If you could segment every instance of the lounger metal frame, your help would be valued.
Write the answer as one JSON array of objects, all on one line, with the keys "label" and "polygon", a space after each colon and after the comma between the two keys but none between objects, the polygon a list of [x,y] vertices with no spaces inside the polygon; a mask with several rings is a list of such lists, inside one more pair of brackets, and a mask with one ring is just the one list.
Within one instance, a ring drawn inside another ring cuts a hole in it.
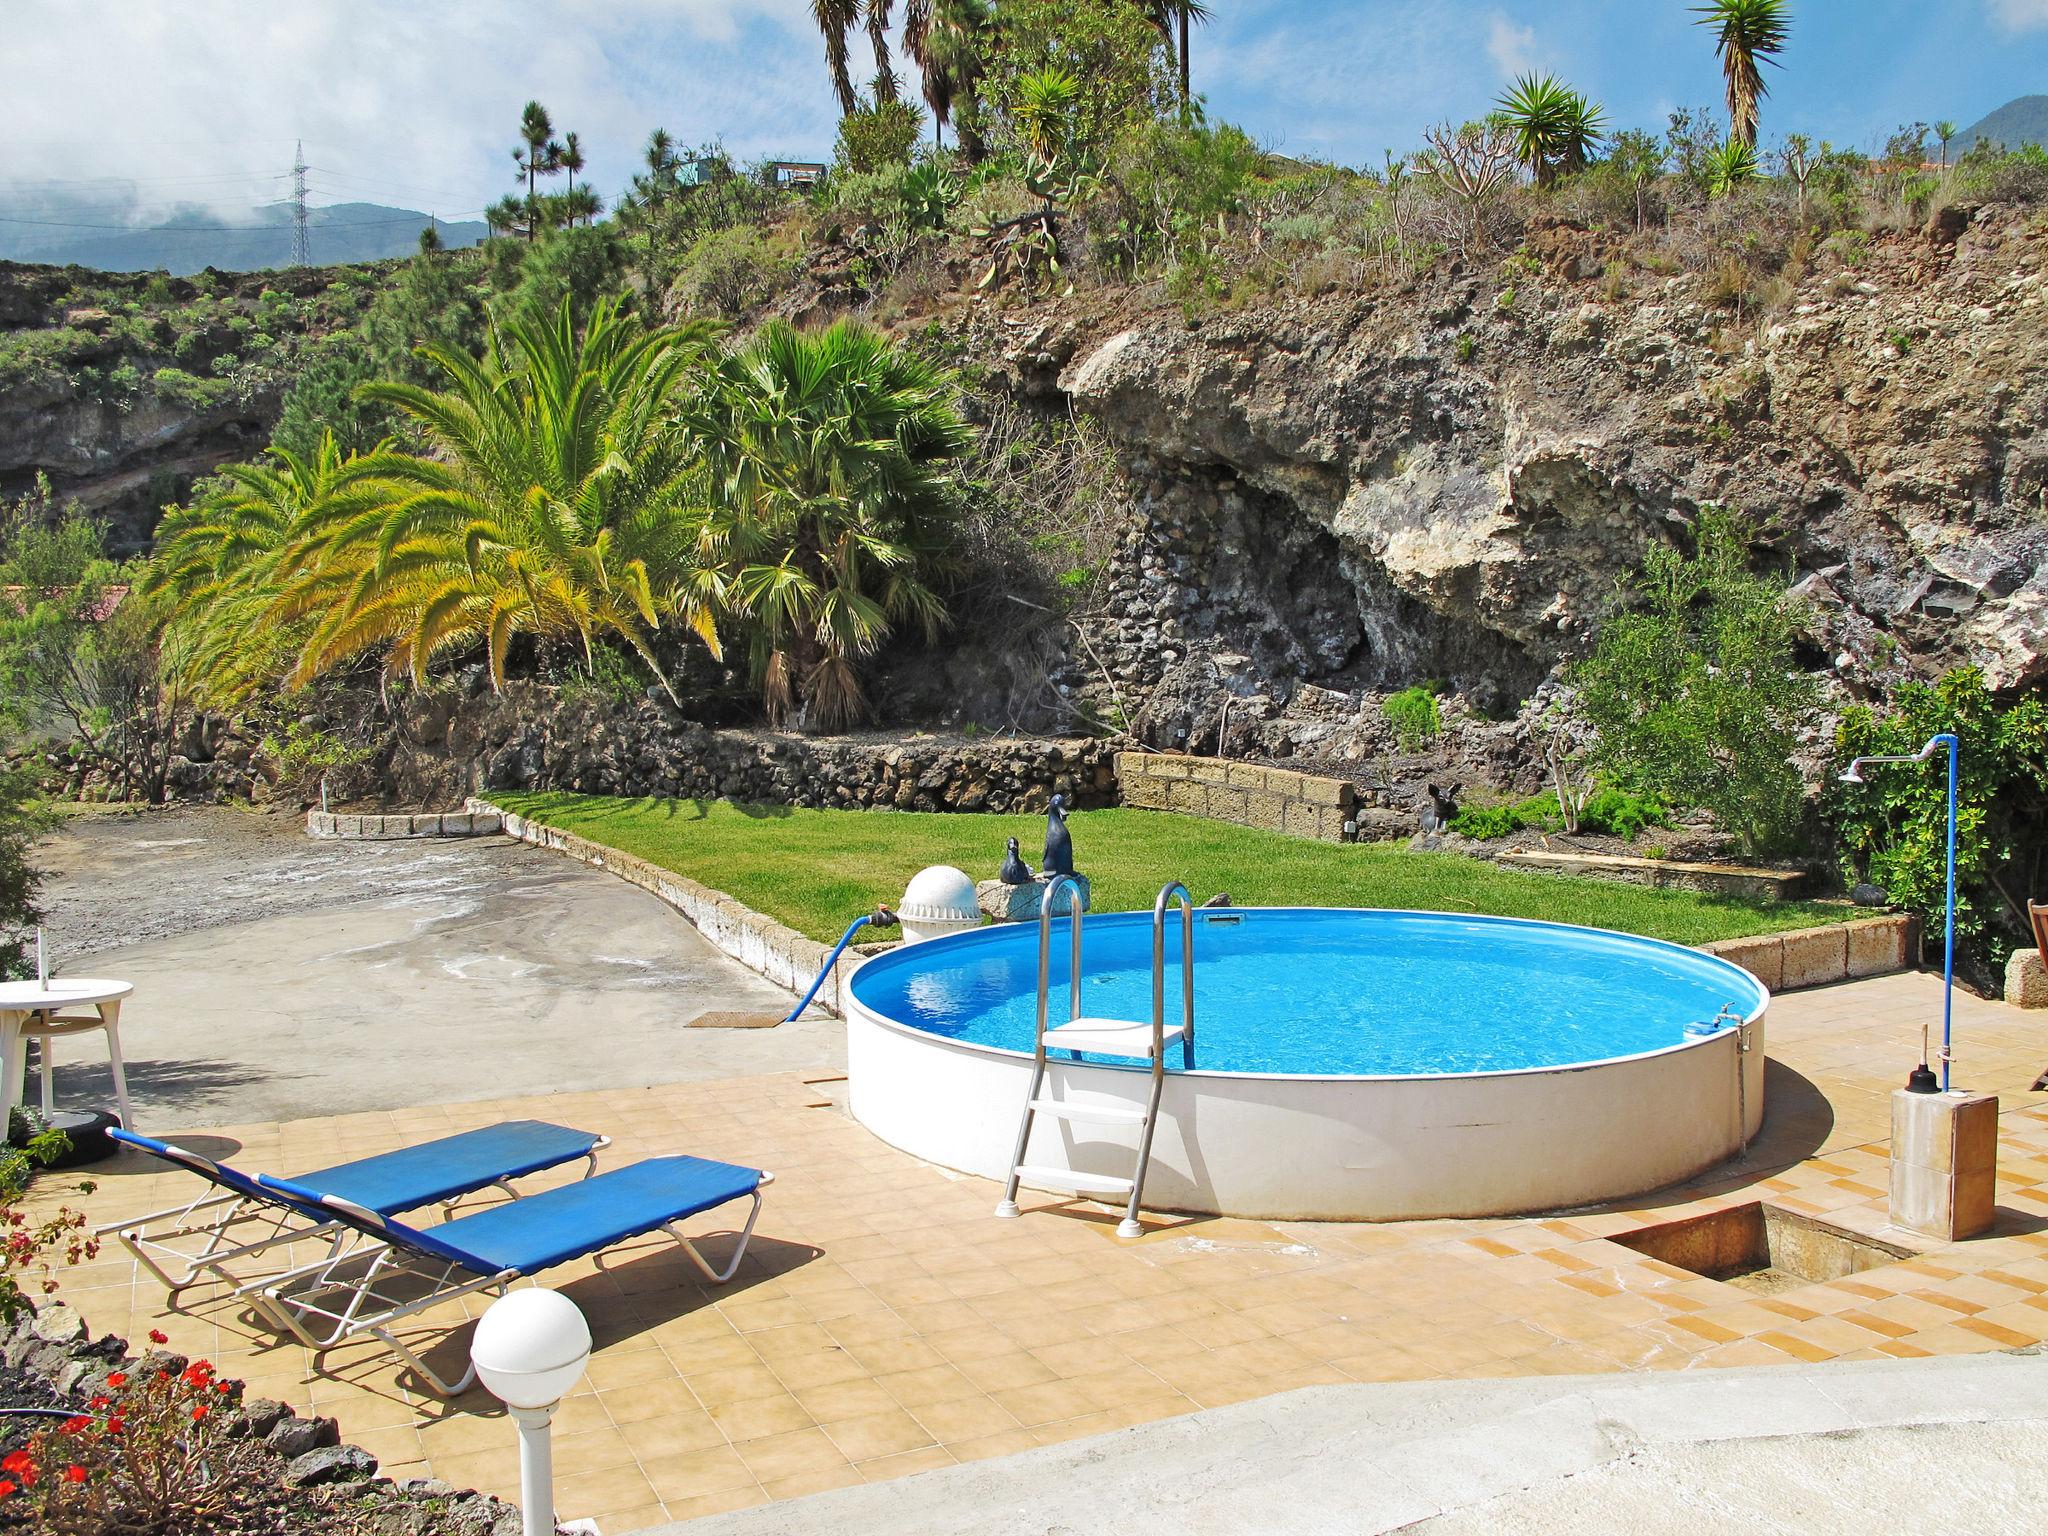
[{"label": "lounger metal frame", "polygon": [[[345,1251],[238,1289],[235,1294],[318,1355],[365,1335],[377,1338],[444,1398],[464,1392],[476,1380],[473,1363],[451,1384],[391,1331],[394,1325],[429,1308],[485,1291],[499,1296],[515,1281],[532,1276],[515,1268],[484,1275],[457,1261],[415,1247],[389,1230],[377,1214],[334,1196],[322,1199],[364,1242]],[[724,1285],[735,1276],[745,1255],[773,1174],[762,1170],[730,1262],[716,1270],[680,1225],[697,1211],[617,1240],[623,1242],[665,1230],[711,1283]],[[378,1249],[360,1278],[336,1273],[349,1259],[367,1257],[372,1246]],[[427,1284],[424,1294],[392,1294],[384,1288],[407,1282]]]},{"label": "lounger metal frame", "polygon": [[[171,1161],[204,1179],[213,1187],[189,1202],[96,1228],[95,1238],[115,1237],[164,1286],[173,1304],[180,1292],[209,1278],[223,1282],[240,1293],[251,1284],[251,1277],[234,1273],[224,1266],[284,1244],[325,1238],[332,1244],[321,1264],[333,1264],[357,1248],[357,1232],[340,1221],[312,1219],[280,1194],[253,1195],[222,1187],[227,1182],[214,1161],[166,1141]],[[469,1196],[497,1188],[514,1200],[521,1195],[511,1176],[505,1176],[439,1203],[445,1220]],[[596,1173],[598,1154],[611,1145],[611,1137],[599,1135],[585,1154],[584,1180]],[[230,1232],[244,1223],[257,1225],[258,1235],[229,1242]],[[195,1237],[201,1241],[196,1253],[177,1244]],[[572,1158],[537,1173],[573,1164]]]}]

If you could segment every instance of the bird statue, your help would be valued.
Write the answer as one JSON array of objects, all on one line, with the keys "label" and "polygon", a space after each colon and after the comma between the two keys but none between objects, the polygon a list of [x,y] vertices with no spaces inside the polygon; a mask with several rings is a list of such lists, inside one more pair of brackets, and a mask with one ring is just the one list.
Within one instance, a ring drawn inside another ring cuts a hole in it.
[{"label": "bird statue", "polygon": [[1041,873],[1049,877],[1074,873],[1071,836],[1065,823],[1064,796],[1056,793],[1051,799],[1047,815],[1047,824]]},{"label": "bird statue", "polygon": [[1030,869],[1022,860],[1019,851],[1019,841],[1015,836],[1007,840],[1007,852],[999,873],[999,880],[1006,885],[1019,886],[1030,884],[1034,878]]}]

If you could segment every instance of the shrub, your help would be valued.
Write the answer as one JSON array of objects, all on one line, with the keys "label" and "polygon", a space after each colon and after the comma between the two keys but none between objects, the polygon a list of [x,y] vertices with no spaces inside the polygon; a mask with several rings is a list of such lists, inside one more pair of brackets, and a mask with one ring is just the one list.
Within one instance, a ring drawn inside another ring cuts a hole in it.
[{"label": "shrub", "polygon": [[[1960,742],[1957,814],[1957,931],[1959,952],[1988,976],[2031,931],[2021,904],[2037,891],[2038,871],[2048,848],[2048,705],[2038,693],[2001,704],[1974,667],[1953,671],[1935,684],[1902,685],[1889,712],[1858,704],[1845,711],[1834,741],[1836,770],[1858,755],[1913,753],[1938,732],[1955,732]],[[1931,936],[1939,934],[1945,906],[1947,821],[1945,761],[1939,753],[1926,765],[1872,766],[1859,786],[1832,781],[1827,813],[1837,829],[1846,879],[1867,879],[1884,888],[1891,900],[1921,915]]]},{"label": "shrub", "polygon": [[197,410],[208,410],[227,399],[231,392],[229,386],[217,380],[203,379],[179,367],[165,367],[155,371],[150,382],[159,398]]},{"label": "shrub", "polygon": [[37,839],[51,824],[50,814],[39,797],[29,768],[0,762],[0,980],[25,979],[33,972],[28,933],[42,917],[36,900],[40,873],[28,857]]},{"label": "shrub", "polygon": [[1474,839],[1491,840],[1511,835],[1525,825],[1518,805],[1504,803],[1488,806],[1464,805],[1449,824],[1451,831]]},{"label": "shrub", "polygon": [[855,174],[871,173],[892,166],[908,166],[914,145],[919,141],[925,119],[923,112],[911,103],[899,100],[868,105],[841,118],[835,154],[836,165]]},{"label": "shrub", "polygon": [[1432,682],[1413,686],[1391,695],[1381,702],[1381,713],[1392,727],[1400,750],[1411,753],[1420,751],[1438,736],[1441,730],[1441,715],[1438,697],[1441,685]]},{"label": "shrub", "polygon": [[282,736],[265,736],[262,748],[278,763],[280,783],[309,798],[317,796],[322,781],[326,781],[331,792],[339,798],[350,798],[368,789],[369,768],[376,754],[374,747],[350,742],[326,729],[301,721],[293,721]]},{"label": "shrub", "polygon": [[[1476,839],[1495,839],[1527,828],[1557,833],[1564,826],[1561,807],[1555,790],[1547,790],[1518,802],[1461,808],[1450,824],[1451,830]],[[1646,827],[1670,825],[1668,809],[1653,799],[1612,786],[1603,786],[1590,796],[1580,812],[1578,830],[1584,833],[1604,833],[1633,841]]]},{"label": "shrub", "polygon": [[1703,807],[1750,852],[1784,846],[1797,825],[1804,786],[1794,760],[1800,724],[1817,700],[1816,684],[1796,663],[1793,619],[1781,581],[1751,573],[1747,564],[1752,525],[1715,506],[1700,512],[1691,554],[1661,545],[1652,548],[1639,575],[1623,587],[1631,606],[1606,624],[1593,655],[1574,669],[1584,714],[1597,733],[1595,757],[1616,779],[1664,802]]},{"label": "shrub", "polygon": [[1954,188],[1972,199],[2003,202],[2048,202],[2048,149],[2033,143],[2012,151],[1980,141],[1959,159],[1953,173]]},{"label": "shrub", "polygon": [[676,296],[690,310],[710,309],[729,317],[738,317],[773,291],[795,269],[794,259],[777,251],[757,228],[735,227],[711,231],[698,240],[681,262],[675,285]]}]

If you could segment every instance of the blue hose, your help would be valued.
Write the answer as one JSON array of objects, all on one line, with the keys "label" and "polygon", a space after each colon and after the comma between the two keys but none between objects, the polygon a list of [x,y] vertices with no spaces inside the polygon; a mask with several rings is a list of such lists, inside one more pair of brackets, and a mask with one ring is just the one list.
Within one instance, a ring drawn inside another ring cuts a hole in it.
[{"label": "blue hose", "polygon": [[845,931],[802,999],[782,1022],[786,1023],[795,1022],[814,999],[835,966],[837,961],[859,930],[871,924],[886,927],[896,925],[895,915],[884,907],[871,914],[864,915],[854,920]]}]

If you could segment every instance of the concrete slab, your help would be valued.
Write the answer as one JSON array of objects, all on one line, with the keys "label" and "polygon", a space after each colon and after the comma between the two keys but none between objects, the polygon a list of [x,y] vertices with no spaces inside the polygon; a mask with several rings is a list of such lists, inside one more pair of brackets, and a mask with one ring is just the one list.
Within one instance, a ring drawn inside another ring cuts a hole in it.
[{"label": "concrete slab", "polygon": [[2048,1493],[2048,1364],[2028,1353],[1787,1368],[1534,1380],[1401,1383],[1315,1388],[896,1480],[655,1528],[672,1536],[885,1536],[906,1530],[945,1530],[953,1536],[1118,1536],[1127,1531],[1215,1536],[1283,1531],[1299,1536],[1425,1531],[1434,1536],[1595,1531],[1835,1533],[1841,1530],[2010,1529]]},{"label": "concrete slab", "polygon": [[[137,987],[121,1018],[128,1079],[142,1127],[151,1131],[836,1066],[845,1058],[841,1025],[829,1018],[742,1032],[685,1028],[708,1009],[786,1013],[791,996],[722,955],[657,898],[608,874],[508,840],[319,842],[242,811],[188,811],[157,817],[92,818],[74,825],[49,849],[49,937],[63,975],[114,974]],[[58,1103],[112,1102],[102,1039],[88,1035],[58,1047]]]}]

